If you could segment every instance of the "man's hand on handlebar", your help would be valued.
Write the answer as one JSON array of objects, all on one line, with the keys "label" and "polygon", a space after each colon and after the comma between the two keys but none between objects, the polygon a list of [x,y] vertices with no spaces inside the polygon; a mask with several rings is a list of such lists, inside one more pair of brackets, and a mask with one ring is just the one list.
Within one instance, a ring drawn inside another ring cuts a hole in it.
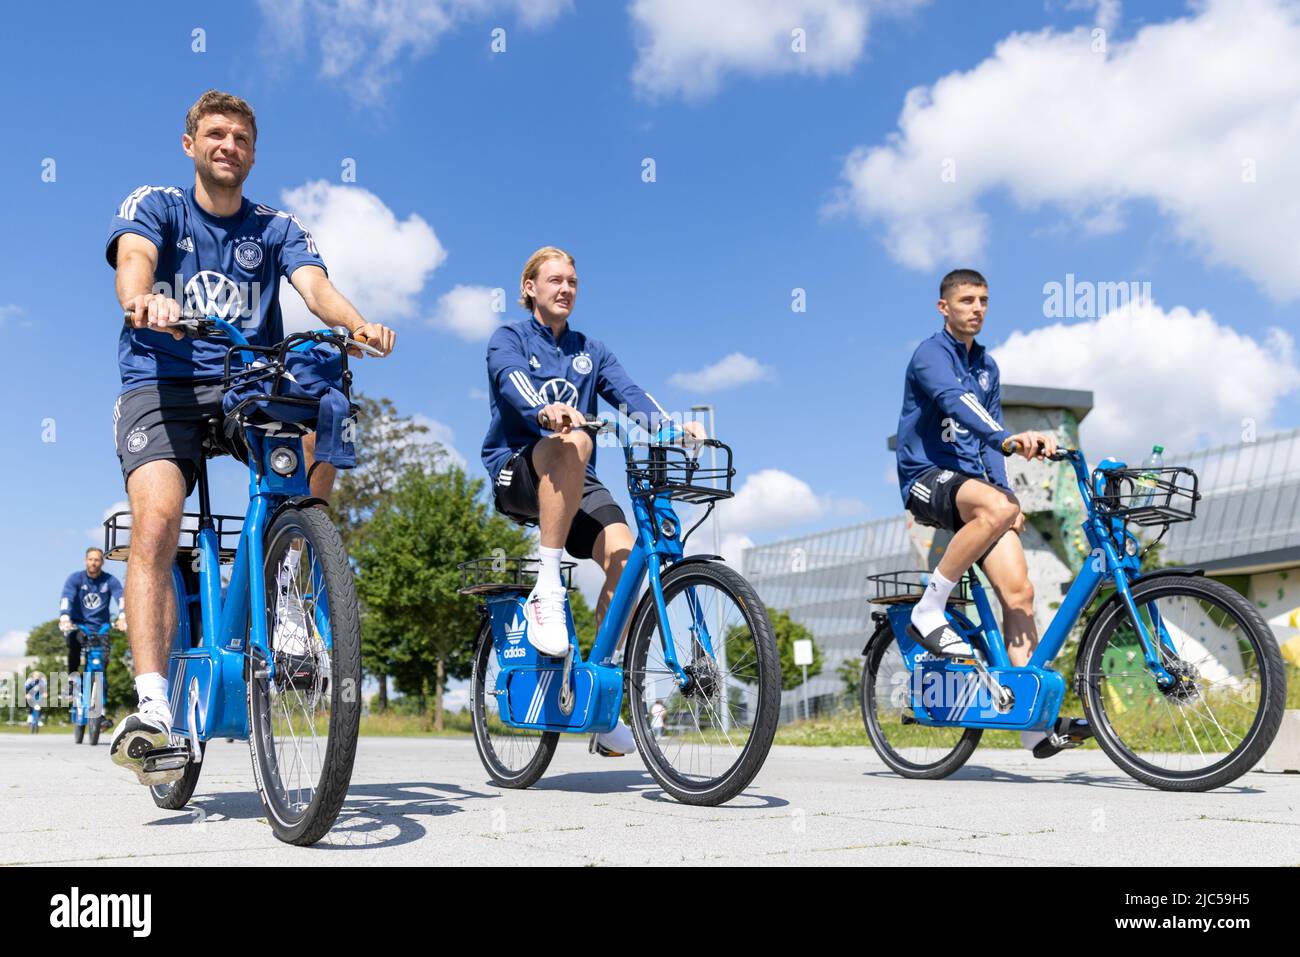
[{"label": "man's hand on handlebar", "polygon": [[543,407],[537,414],[537,421],[543,428],[559,434],[565,434],[585,425],[587,420],[576,408],[564,403],[552,403]]},{"label": "man's hand on handlebar", "polygon": [[65,615],[61,615],[58,620],[58,627],[61,633],[66,636],[70,634],[74,629],[74,625],[69,616]]},{"label": "man's hand on handlebar", "polygon": [[[369,345],[376,350],[383,356],[390,354],[394,346],[395,340],[395,332],[389,328],[380,324],[367,322],[353,329],[349,334],[351,338]],[[348,355],[359,358],[364,354],[359,350],[350,347]]]},{"label": "man's hand on handlebar", "polygon": [[1031,461],[1037,458],[1048,458],[1056,453],[1058,448],[1058,442],[1052,434],[1033,431],[1027,431],[1010,436],[1005,443],[1014,452]]},{"label": "man's hand on handlebar", "polygon": [[180,303],[161,294],[149,293],[131,297],[122,303],[123,311],[131,314],[127,321],[135,329],[149,329],[170,334],[178,341],[185,337],[186,332],[168,327],[183,317],[183,311]]}]

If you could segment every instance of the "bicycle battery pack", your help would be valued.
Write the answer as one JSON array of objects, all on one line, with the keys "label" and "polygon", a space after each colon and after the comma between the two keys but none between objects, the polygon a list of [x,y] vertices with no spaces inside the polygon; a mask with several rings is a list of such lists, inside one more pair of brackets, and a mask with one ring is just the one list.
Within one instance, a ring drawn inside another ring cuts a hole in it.
[{"label": "bicycle battery pack", "polygon": [[[570,677],[574,693],[571,710],[566,715],[561,694],[564,683],[564,659],[541,655],[527,640],[523,607],[526,596],[516,593],[501,593],[488,598],[492,640],[500,669],[496,679],[498,711],[504,724],[521,729],[564,732],[608,732],[616,726],[621,705],[623,676],[622,668],[574,661]],[[566,607],[566,617],[570,635],[575,633],[571,614]]]},{"label": "bicycle battery pack", "polygon": [[911,605],[896,605],[888,609],[890,623],[908,671],[908,687],[891,689],[892,694],[907,695],[918,724],[1019,731],[1046,729],[1055,722],[1065,694],[1065,679],[1054,670],[1035,667],[988,667],[989,678],[1011,693],[1011,702],[1000,705],[976,667],[931,654],[907,635],[906,628],[910,619]]}]

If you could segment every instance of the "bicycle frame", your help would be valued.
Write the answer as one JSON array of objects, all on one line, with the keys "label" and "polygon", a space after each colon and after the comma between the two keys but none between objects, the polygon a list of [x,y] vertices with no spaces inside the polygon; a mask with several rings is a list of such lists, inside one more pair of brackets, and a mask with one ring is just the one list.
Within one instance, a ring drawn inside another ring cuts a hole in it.
[{"label": "bicycle frame", "polygon": [[[1041,728],[1054,721],[1064,690],[1063,680],[1058,693],[1055,686],[1061,677],[1050,668],[1082,614],[1105,584],[1113,584],[1135,627],[1147,666],[1160,686],[1173,682],[1157,652],[1157,642],[1176,657],[1174,645],[1156,606],[1148,605],[1149,627],[1132,598],[1131,583],[1141,575],[1139,541],[1128,532],[1123,519],[1100,513],[1094,499],[1104,493],[1102,470],[1126,467],[1124,463],[1108,458],[1099,463],[1099,474],[1092,476],[1081,452],[1068,449],[1064,454],[1071,463],[1088,514],[1082,527],[1092,554],[1070,586],[1028,663],[1021,667],[1012,666],[986,592],[975,575],[971,574],[970,593],[977,613],[978,625],[954,605],[947,609],[948,617],[984,652],[989,672],[1004,684],[1015,683],[1030,674],[1038,680],[1033,694],[1058,698],[1054,703],[1036,698],[1040,706],[1027,723],[998,718],[968,723],[964,717],[974,694],[958,694],[964,707],[954,707],[947,712],[956,716],[950,722],[969,726]],[[974,686],[974,670],[968,665],[933,660],[905,634],[912,605],[903,604],[891,606],[887,614],[908,668],[970,675]],[[933,723],[918,709],[917,716],[923,723]],[[1038,691],[1043,682],[1050,686],[1046,692]]]},{"label": "bicycle frame", "polygon": [[[690,680],[678,660],[669,627],[662,583],[667,568],[684,559],[681,526],[668,493],[649,495],[629,473],[628,484],[638,535],[588,655],[584,658],[577,647],[571,620],[575,693],[595,706],[574,710],[572,719],[551,706],[560,689],[546,673],[559,671],[561,660],[538,655],[523,641],[519,615],[524,595],[504,591],[489,597],[487,603],[495,650],[501,669],[496,683],[503,695],[515,678],[524,678],[517,694],[528,697],[522,720],[514,715],[510,706],[498,707],[502,720],[512,726],[576,732],[612,730],[617,721],[623,690],[622,664],[615,659],[620,639],[639,604],[642,587],[649,582],[648,600],[653,601],[663,643],[665,660],[681,688]],[[692,592],[686,598],[694,619],[693,633],[708,655],[715,656],[709,626]],[[632,444],[624,428],[615,424],[616,433],[630,461]],[[681,436],[674,430],[663,429],[656,440],[667,443]]]},{"label": "bicycle frame", "polygon": [[104,675],[99,687],[101,696],[99,714],[103,714],[106,707],[106,668],[104,659],[105,651],[103,640],[110,632],[110,625],[106,623],[93,633],[80,625],[76,626],[85,650],[86,658],[85,667],[81,675],[76,694],[72,719],[74,726],[85,725],[92,705],[89,696],[94,683],[92,676],[96,674]]}]

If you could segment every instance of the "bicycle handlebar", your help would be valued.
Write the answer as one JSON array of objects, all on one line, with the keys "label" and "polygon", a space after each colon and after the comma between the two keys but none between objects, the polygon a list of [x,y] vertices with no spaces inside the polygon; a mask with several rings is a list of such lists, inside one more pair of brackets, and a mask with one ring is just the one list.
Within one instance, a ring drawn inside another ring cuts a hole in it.
[{"label": "bicycle handlebar", "polygon": [[[204,338],[223,334],[217,319],[186,311],[179,320],[171,321],[155,328],[159,331],[178,328],[193,338]],[[372,356],[381,357],[385,354],[369,344],[355,339],[348,335],[340,335],[331,331],[320,335],[329,336],[344,348],[352,348]],[[135,328],[132,323],[134,316],[134,310],[123,310],[124,325],[128,328]],[[292,348],[296,350],[310,348],[313,343],[305,342]],[[331,341],[323,338],[314,341]]]}]

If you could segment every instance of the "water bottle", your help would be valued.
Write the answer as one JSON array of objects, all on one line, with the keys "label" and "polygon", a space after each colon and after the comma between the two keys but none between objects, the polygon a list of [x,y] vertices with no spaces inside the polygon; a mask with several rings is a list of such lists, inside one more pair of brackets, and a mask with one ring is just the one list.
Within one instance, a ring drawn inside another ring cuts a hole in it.
[{"label": "water bottle", "polygon": [[1141,507],[1150,506],[1154,499],[1158,476],[1157,470],[1163,466],[1163,446],[1154,445],[1151,453],[1142,464],[1143,470],[1153,470],[1141,473],[1136,484],[1148,491],[1139,497],[1137,504]]}]

